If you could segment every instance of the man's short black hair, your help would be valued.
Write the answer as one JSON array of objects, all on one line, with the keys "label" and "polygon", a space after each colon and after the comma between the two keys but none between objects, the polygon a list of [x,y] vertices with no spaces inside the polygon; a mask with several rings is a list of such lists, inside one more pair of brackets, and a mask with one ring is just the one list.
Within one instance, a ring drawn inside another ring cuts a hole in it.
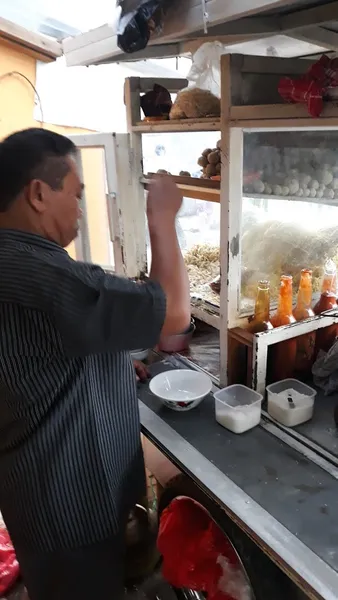
[{"label": "man's short black hair", "polygon": [[69,138],[45,129],[31,128],[12,134],[0,143],[0,212],[5,212],[28,184],[34,179],[39,179],[45,182],[53,189],[61,189],[65,175],[69,172],[69,165],[66,159],[69,155],[76,155],[76,146]]}]

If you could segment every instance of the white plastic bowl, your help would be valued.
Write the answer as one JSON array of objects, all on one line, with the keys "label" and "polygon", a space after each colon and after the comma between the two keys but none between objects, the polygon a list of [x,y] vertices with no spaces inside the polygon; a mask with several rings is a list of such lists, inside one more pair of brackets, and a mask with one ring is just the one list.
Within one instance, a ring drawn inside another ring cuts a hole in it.
[{"label": "white plastic bowl", "polygon": [[197,371],[185,369],[178,369],[164,372],[154,377],[150,382],[150,391],[161,400],[164,405],[169,408],[176,411],[187,411],[198,406],[201,402],[210,392],[212,388],[212,383],[210,378],[204,373]]}]

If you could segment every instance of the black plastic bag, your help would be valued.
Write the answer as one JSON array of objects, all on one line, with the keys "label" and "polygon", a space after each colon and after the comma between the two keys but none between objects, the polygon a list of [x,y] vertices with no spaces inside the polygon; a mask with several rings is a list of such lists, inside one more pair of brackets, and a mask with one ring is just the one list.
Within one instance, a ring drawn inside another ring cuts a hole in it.
[{"label": "black plastic bag", "polygon": [[171,97],[169,91],[163,87],[157,84],[154,84],[153,90],[148,92],[141,97],[140,102],[145,117],[165,117],[169,118],[169,115],[172,105]]},{"label": "black plastic bag", "polygon": [[160,29],[162,24],[162,10],[165,0],[119,0],[118,4],[123,9],[120,17],[117,34],[117,40],[118,46],[124,53],[133,53],[144,49],[147,45],[149,41],[151,33]]}]

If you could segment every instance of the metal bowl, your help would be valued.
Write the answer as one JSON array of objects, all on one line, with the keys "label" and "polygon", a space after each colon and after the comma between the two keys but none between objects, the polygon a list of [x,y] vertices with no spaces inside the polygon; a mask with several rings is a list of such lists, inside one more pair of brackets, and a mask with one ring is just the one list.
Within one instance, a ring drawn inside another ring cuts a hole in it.
[{"label": "metal bowl", "polygon": [[181,352],[189,348],[190,343],[196,329],[194,321],[192,320],[189,328],[187,331],[180,334],[168,336],[161,336],[159,343],[159,349],[164,352],[171,353],[177,352]]}]

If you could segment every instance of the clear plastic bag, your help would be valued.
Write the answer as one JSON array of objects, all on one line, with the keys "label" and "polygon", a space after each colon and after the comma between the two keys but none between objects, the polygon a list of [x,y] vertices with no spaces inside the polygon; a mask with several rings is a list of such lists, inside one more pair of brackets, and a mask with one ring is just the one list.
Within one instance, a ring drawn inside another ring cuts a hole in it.
[{"label": "clear plastic bag", "polygon": [[170,118],[176,120],[188,118],[220,117],[220,67],[221,55],[225,53],[225,48],[220,42],[210,42],[205,44],[198,49],[193,58],[192,66],[187,76],[188,82],[188,87],[179,92],[170,113]]},{"label": "clear plastic bag", "polygon": [[193,57],[193,61],[192,66],[187,76],[189,83],[189,88],[194,87],[209,91],[217,97],[220,98],[221,94],[220,89],[220,67],[221,57],[226,51],[224,45],[219,42],[210,42],[202,45],[196,52]]}]

